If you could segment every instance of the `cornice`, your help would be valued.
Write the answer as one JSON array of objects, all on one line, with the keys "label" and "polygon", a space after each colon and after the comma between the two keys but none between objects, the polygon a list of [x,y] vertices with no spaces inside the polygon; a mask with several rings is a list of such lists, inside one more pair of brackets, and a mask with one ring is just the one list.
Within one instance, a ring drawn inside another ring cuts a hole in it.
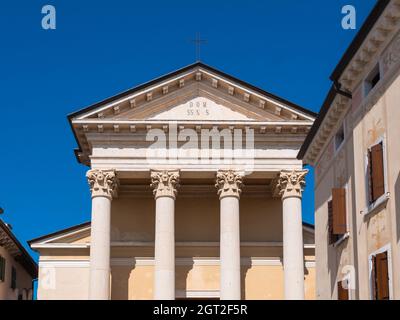
[{"label": "cornice", "polygon": [[[124,115],[139,112],[139,115],[145,115],[147,107],[152,110],[158,110],[156,105],[167,99],[171,99],[181,94],[187,94],[190,87],[193,91],[208,90],[213,95],[224,99],[248,112],[254,114],[256,119],[274,119],[273,121],[177,121],[180,130],[188,128],[198,131],[215,127],[219,128],[242,129],[250,128],[261,134],[298,134],[302,136],[307,134],[313,123],[315,114],[298,106],[227,75],[200,64],[172,75],[168,78],[153,82],[138,89],[109,100],[69,116],[69,120],[80,148],[76,151],[76,155],[81,163],[89,165],[90,161],[91,147],[87,140],[87,134],[95,132],[102,134],[110,134],[146,132],[154,128],[160,129],[167,132],[170,121],[144,120],[124,120]],[[281,121],[274,121],[281,118]]]},{"label": "cornice", "polygon": [[365,76],[367,72],[369,72],[371,63],[377,61],[381,54],[393,37],[400,29],[400,0],[392,0],[376,23],[359,49],[342,74],[339,80],[345,90],[352,92],[354,91],[360,82]]},{"label": "cornice", "polygon": [[334,100],[330,107],[328,112],[320,126],[307,151],[304,157],[304,162],[308,164],[314,165],[320,156],[322,149],[323,151],[330,140],[329,139],[335,132],[338,121],[343,118],[344,114],[347,112],[351,105],[351,99],[337,94]]},{"label": "cornice", "polygon": [[285,104],[276,99],[274,99],[267,95],[264,95],[244,85],[228,79],[214,72],[209,71],[201,67],[196,67],[189,71],[148,87],[116,100],[105,104],[87,112],[76,116],[71,120],[80,120],[88,118],[104,118],[108,116],[114,116],[129,110],[139,108],[158,99],[168,96],[184,89],[193,83],[202,84],[217,92],[223,93],[263,110],[268,110],[278,115],[284,114],[290,118],[292,114],[297,116],[297,118],[313,121],[315,117],[308,113],[301,111],[294,107]]},{"label": "cornice", "polygon": [[[360,47],[343,72],[338,81],[341,85],[341,91],[352,93],[358,88],[360,82],[367,76],[371,70],[373,63],[377,63],[388,46],[400,29],[400,0],[392,0],[387,6]],[[336,129],[338,123],[345,115],[351,106],[351,99],[337,92],[336,95],[329,107],[328,111],[306,151],[303,158],[305,163],[315,165],[321,155],[322,151],[325,149]],[[374,99],[367,97],[368,101],[372,101]]]}]

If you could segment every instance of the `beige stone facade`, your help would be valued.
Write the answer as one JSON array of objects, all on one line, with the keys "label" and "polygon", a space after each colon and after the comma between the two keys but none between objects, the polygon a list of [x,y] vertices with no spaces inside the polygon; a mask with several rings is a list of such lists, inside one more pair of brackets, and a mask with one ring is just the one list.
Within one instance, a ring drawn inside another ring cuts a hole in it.
[{"label": "beige stone facade", "polygon": [[[316,282],[318,299],[337,299],[348,295],[348,299],[400,299],[400,249],[399,245],[400,227],[400,91],[400,2],[392,0],[387,5],[381,0],[374,10],[376,18],[373,14],[367,19],[372,26],[369,31],[362,35],[363,40],[353,55],[339,65],[333,76],[337,88],[332,90],[325,104],[325,111],[321,113],[314,126],[316,130],[311,134],[303,153],[304,160],[315,167]],[[336,205],[333,198],[334,189],[343,189],[344,198],[345,228],[332,242],[330,236],[337,218],[332,208],[333,220],[329,220],[330,204]],[[378,163],[374,164],[372,152],[377,145],[381,151]],[[380,263],[377,259],[382,253],[384,261]],[[342,297],[341,285],[347,292]],[[375,178],[379,170],[380,177]]]},{"label": "beige stone facade", "polygon": [[178,299],[182,298],[239,299],[315,299],[314,232],[312,227],[302,224],[301,200],[306,172],[296,156],[315,118],[314,114],[294,104],[263,91],[201,63],[196,63],[69,116],[79,147],[76,151],[77,160],[90,168],[87,175],[92,198],[92,222],[30,241],[31,247],[40,253],[38,299]]},{"label": "beige stone facade", "polygon": [[37,278],[38,268],[36,264],[12,232],[11,226],[5,223],[0,218],[0,300],[33,300],[33,280]]}]

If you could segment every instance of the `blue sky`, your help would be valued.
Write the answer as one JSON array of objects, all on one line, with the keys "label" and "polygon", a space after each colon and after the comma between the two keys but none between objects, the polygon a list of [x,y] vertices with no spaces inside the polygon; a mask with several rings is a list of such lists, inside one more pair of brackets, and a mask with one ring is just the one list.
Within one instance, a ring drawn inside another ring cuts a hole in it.
[{"label": "blue sky", "polygon": [[[85,175],[87,168],[77,163],[73,153],[76,144],[66,118],[67,114],[195,61],[195,48],[190,42],[198,31],[209,43],[202,48],[202,59],[205,63],[314,111],[318,111],[330,86],[329,75],[337,63],[376,1],[372,0],[291,0],[257,1],[253,0],[151,1],[54,1],[3,1],[0,5],[0,97],[2,121],[0,129],[2,181],[0,185],[0,205],[6,211],[2,218],[13,225],[15,233],[22,242],[90,219],[90,198]],[[41,7],[46,4],[54,5],[57,11],[57,30],[46,31],[41,28]],[[357,30],[342,30],[341,25],[341,8],[347,4],[355,5],[357,12]],[[313,222],[312,176],[310,174],[304,198],[304,221]]]}]

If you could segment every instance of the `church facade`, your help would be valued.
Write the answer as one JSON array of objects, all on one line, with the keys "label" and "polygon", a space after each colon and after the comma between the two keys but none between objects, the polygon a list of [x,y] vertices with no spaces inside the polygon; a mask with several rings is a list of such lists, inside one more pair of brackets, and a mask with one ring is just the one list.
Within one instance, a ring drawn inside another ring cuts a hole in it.
[{"label": "church facade", "polygon": [[137,87],[70,115],[69,119],[79,147],[75,153],[79,163],[88,166],[86,178],[91,192],[92,217],[90,222],[32,240],[29,245],[40,254],[39,267],[38,299],[287,299],[315,299],[315,251],[313,226],[302,223],[302,196],[307,172],[297,154],[315,119],[314,113],[199,62]]}]

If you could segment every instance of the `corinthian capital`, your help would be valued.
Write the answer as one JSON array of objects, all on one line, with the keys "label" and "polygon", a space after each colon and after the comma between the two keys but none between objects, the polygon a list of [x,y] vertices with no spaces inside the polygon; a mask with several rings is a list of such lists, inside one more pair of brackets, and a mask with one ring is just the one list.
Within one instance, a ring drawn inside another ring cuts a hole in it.
[{"label": "corinthian capital", "polygon": [[97,197],[99,196],[111,198],[115,195],[117,188],[117,184],[118,186],[117,180],[116,173],[114,169],[106,170],[93,169],[88,171],[86,175],[89,185],[92,197]]},{"label": "corinthian capital", "polygon": [[177,190],[179,186],[179,171],[169,171],[165,170],[159,171],[153,170],[155,171],[151,171],[151,182],[150,186],[153,188],[153,193],[156,199],[159,197],[171,197],[174,199],[176,198]]},{"label": "corinthian capital", "polygon": [[309,170],[282,170],[278,179],[277,184],[277,190],[282,198],[293,197],[302,197],[302,193],[304,189],[305,185],[305,177]]},{"label": "corinthian capital", "polygon": [[241,188],[243,184],[243,176],[240,174],[232,170],[221,170],[217,172],[216,183],[215,185],[218,190],[218,194],[221,199],[225,197],[235,197],[239,198],[241,193]]}]

